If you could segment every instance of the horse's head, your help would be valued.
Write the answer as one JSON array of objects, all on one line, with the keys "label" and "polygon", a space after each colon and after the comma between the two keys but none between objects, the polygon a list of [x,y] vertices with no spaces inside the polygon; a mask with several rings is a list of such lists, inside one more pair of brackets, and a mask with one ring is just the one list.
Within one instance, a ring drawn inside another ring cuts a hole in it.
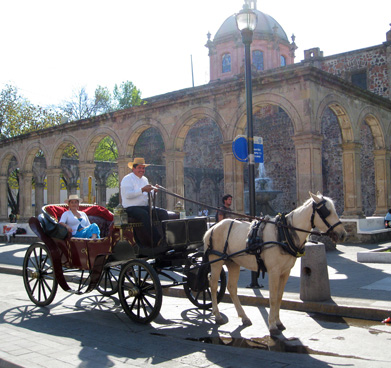
[{"label": "horse's head", "polygon": [[318,192],[316,195],[310,192],[310,195],[313,201],[313,212],[311,218],[311,224],[312,228],[316,227],[326,234],[335,242],[344,240],[347,234],[336,212],[335,207],[333,201],[329,198],[324,196]]}]

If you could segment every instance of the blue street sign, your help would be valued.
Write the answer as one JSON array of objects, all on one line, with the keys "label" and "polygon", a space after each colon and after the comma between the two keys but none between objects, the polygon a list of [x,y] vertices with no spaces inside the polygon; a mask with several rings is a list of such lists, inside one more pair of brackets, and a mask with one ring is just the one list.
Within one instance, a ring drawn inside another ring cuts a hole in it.
[{"label": "blue street sign", "polygon": [[245,136],[237,136],[234,140],[232,144],[232,148],[233,152],[234,155],[237,160],[242,162],[246,162],[248,161],[247,157],[248,155],[247,140]]},{"label": "blue street sign", "polygon": [[[240,136],[236,137],[233,142],[232,145],[233,154],[238,161],[244,162],[248,162],[248,153],[247,140],[246,136]],[[264,163],[263,146],[263,141],[262,137],[254,137],[254,159],[255,163]]]},{"label": "blue street sign", "polygon": [[254,137],[254,159],[255,163],[264,163],[263,146],[263,141],[262,137]]}]

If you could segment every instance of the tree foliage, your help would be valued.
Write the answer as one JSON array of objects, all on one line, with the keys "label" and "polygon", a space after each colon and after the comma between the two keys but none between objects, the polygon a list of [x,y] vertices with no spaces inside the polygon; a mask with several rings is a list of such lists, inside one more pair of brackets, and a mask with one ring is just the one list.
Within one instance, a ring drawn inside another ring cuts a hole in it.
[{"label": "tree foliage", "polygon": [[131,81],[121,82],[119,86],[115,84],[112,94],[107,87],[98,86],[96,89],[93,97],[90,98],[84,86],[74,93],[70,100],[67,101],[58,107],[61,112],[68,117],[69,121],[74,121],[93,117],[102,114],[107,113],[140,105],[142,104],[141,94],[140,90],[135,87]]},{"label": "tree foliage", "polygon": [[116,145],[112,138],[108,136],[105,136],[99,143],[97,147],[95,152],[94,159],[98,161],[108,161],[113,162],[117,160],[118,156],[118,150]]},{"label": "tree foliage", "polygon": [[25,98],[19,95],[17,88],[13,86],[7,85],[0,93],[0,139],[10,138],[15,136],[42,129],[61,124],[61,114],[59,113],[43,107],[34,105]]},{"label": "tree foliage", "polygon": [[116,83],[113,90],[114,108],[115,110],[119,110],[141,105],[142,103],[141,96],[141,92],[134,86],[132,82],[127,81],[121,83],[119,87]]}]

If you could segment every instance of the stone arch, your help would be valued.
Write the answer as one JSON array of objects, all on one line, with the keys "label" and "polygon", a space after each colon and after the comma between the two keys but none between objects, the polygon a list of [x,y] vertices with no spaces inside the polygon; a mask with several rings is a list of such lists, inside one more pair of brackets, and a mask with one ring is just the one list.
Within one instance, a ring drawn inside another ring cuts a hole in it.
[{"label": "stone arch", "polygon": [[113,139],[113,140],[117,147],[118,151],[118,155],[123,154],[123,152],[120,153],[120,149],[122,149],[121,141],[117,134],[113,129],[107,127],[103,127],[101,128],[100,128],[96,131],[94,131],[94,134],[90,136],[89,140],[86,145],[85,160],[88,162],[93,162],[96,149],[100,141],[107,136],[108,136]]},{"label": "stone arch", "polygon": [[19,155],[18,151],[16,151],[16,150],[12,148],[0,158],[0,176],[8,176],[8,170],[9,164],[14,156],[18,164],[18,166],[21,166],[21,158]]},{"label": "stone arch", "polygon": [[354,142],[357,138],[358,132],[355,130],[350,117],[351,115],[348,111],[348,102],[343,97],[337,96],[334,94],[329,94],[319,103],[318,108],[316,113],[315,126],[316,131],[321,132],[321,120],[324,113],[327,108],[330,108],[336,116],[338,120],[340,128],[341,128],[342,138],[344,142]]},{"label": "stone arch", "polygon": [[369,106],[364,107],[359,114],[358,121],[359,125],[363,121],[365,121],[371,130],[374,142],[374,148],[378,150],[379,149],[386,149],[385,135],[383,131],[383,128],[377,115],[373,108]]},{"label": "stone arch", "polygon": [[47,158],[49,157],[49,153],[47,149],[47,148],[42,145],[37,143],[33,143],[28,148],[27,146],[25,158],[22,166],[23,170],[30,171],[32,170],[33,165],[36,153],[40,150],[43,152],[46,161],[47,163]]},{"label": "stone arch", "polygon": [[201,119],[206,118],[210,118],[218,127],[222,136],[224,141],[230,139],[227,133],[228,133],[230,129],[229,126],[220,115],[218,112],[212,109],[204,107],[199,107],[201,108],[196,108],[186,111],[178,120],[173,130],[172,134],[174,138],[172,143],[174,150],[182,152],[187,134],[193,125]]},{"label": "stone arch", "polygon": [[71,135],[67,135],[67,136],[61,138],[61,141],[59,138],[58,140],[54,146],[52,158],[50,162],[50,166],[56,167],[60,167],[61,166],[61,162],[63,151],[69,144],[74,145],[79,155],[79,162],[83,160],[84,152],[78,140],[77,140],[73,137]]},{"label": "stone arch", "polygon": [[169,145],[170,138],[168,133],[165,127],[158,121],[151,118],[143,118],[138,120],[135,124],[132,125],[132,129],[130,130],[129,135],[126,140],[127,144],[126,145],[124,154],[128,157],[133,157],[134,151],[134,147],[141,134],[146,130],[150,128],[156,128],[159,132],[163,140],[166,150]]},{"label": "stone arch", "polygon": [[[282,96],[277,94],[269,93],[264,93],[257,95],[253,95],[253,115],[256,109],[266,105],[275,105],[283,109],[286,113],[292,122],[294,128],[294,132],[303,131],[303,124],[302,119],[298,111],[295,107],[289,100]],[[245,131],[247,122],[246,111],[246,101],[239,106],[237,113],[233,115],[233,119],[237,119],[237,122],[231,121],[230,125],[235,127],[231,139],[232,140],[238,135],[243,135]]]},{"label": "stone arch", "polygon": [[[35,204],[34,213],[35,216],[38,216],[44,203],[44,199],[45,179],[47,176],[47,169],[48,161],[47,163],[48,153],[46,147],[43,147],[40,143],[36,142],[35,144],[31,144],[26,150],[26,154],[25,159],[23,166],[23,171],[25,172],[32,173],[31,179],[34,179],[34,187],[32,181],[29,183],[24,183],[23,187],[25,191],[31,192],[31,201]],[[45,156],[42,158],[37,158],[36,155],[38,151],[42,151]],[[35,187],[34,193],[32,191]]]}]

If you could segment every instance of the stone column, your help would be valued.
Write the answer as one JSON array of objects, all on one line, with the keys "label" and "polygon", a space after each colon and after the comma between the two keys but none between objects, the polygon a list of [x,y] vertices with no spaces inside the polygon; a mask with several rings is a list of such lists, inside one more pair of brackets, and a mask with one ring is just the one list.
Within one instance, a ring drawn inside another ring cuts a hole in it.
[{"label": "stone column", "polygon": [[60,176],[62,172],[62,169],[57,167],[51,167],[47,169],[47,203],[50,204],[59,204],[61,200],[60,199],[60,194],[61,186],[60,181],[61,177]]},{"label": "stone column", "polygon": [[8,202],[7,181],[7,176],[1,174],[0,179],[0,221],[5,222],[9,222],[8,211]]},{"label": "stone column", "polygon": [[244,178],[243,174],[244,168],[245,163],[239,161],[235,159],[234,160],[234,189],[232,194],[234,199],[235,207],[235,212],[241,213],[245,213],[244,188]]},{"label": "stone column", "polygon": [[37,216],[42,212],[41,210],[44,204],[44,189],[45,185],[44,182],[36,182],[35,185],[35,206],[34,215]]},{"label": "stone column", "polygon": [[20,201],[19,208],[19,222],[28,222],[29,218],[33,216],[32,205],[32,181],[33,173],[26,171],[20,171],[19,176],[19,203]]},{"label": "stone column", "polygon": [[384,149],[374,150],[374,163],[375,171],[376,203],[376,207],[374,215],[379,216],[384,216],[387,212],[389,208],[389,196],[390,190],[389,191],[390,176],[390,154]]},{"label": "stone column", "polygon": [[361,178],[360,155],[361,143],[349,142],[342,144],[343,152],[343,164],[344,186],[344,211],[342,217],[345,218],[351,218],[364,217],[362,206]]},{"label": "stone column", "polygon": [[99,179],[98,178],[96,185],[96,204],[103,206],[107,205],[106,204],[106,183]]},{"label": "stone column", "polygon": [[[170,191],[182,196],[184,196],[184,161],[185,153],[177,151],[166,151],[164,154],[166,161],[166,188]],[[166,196],[167,209],[172,210],[174,209],[175,203],[179,200],[171,195]]]},{"label": "stone column", "polygon": [[295,145],[296,157],[296,164],[297,198],[298,204],[304,203],[309,197],[309,191],[315,193],[318,191],[323,192],[322,163],[322,145],[323,135],[308,133],[294,136],[293,139]]},{"label": "stone column", "polygon": [[79,163],[80,191],[80,196],[83,200],[84,202],[88,203],[88,178],[91,177],[93,178],[93,182],[95,183],[95,175],[94,175],[96,164],[93,162],[82,162],[84,163]]},{"label": "stone column", "polygon": [[[223,159],[224,181],[224,194],[231,194],[234,200],[232,209],[235,210],[236,206],[236,200],[237,196],[235,192],[235,162],[236,160],[233,154],[232,149],[232,142],[226,143],[220,145],[223,155]],[[219,198],[218,203],[219,207],[221,204],[221,198]]]}]

